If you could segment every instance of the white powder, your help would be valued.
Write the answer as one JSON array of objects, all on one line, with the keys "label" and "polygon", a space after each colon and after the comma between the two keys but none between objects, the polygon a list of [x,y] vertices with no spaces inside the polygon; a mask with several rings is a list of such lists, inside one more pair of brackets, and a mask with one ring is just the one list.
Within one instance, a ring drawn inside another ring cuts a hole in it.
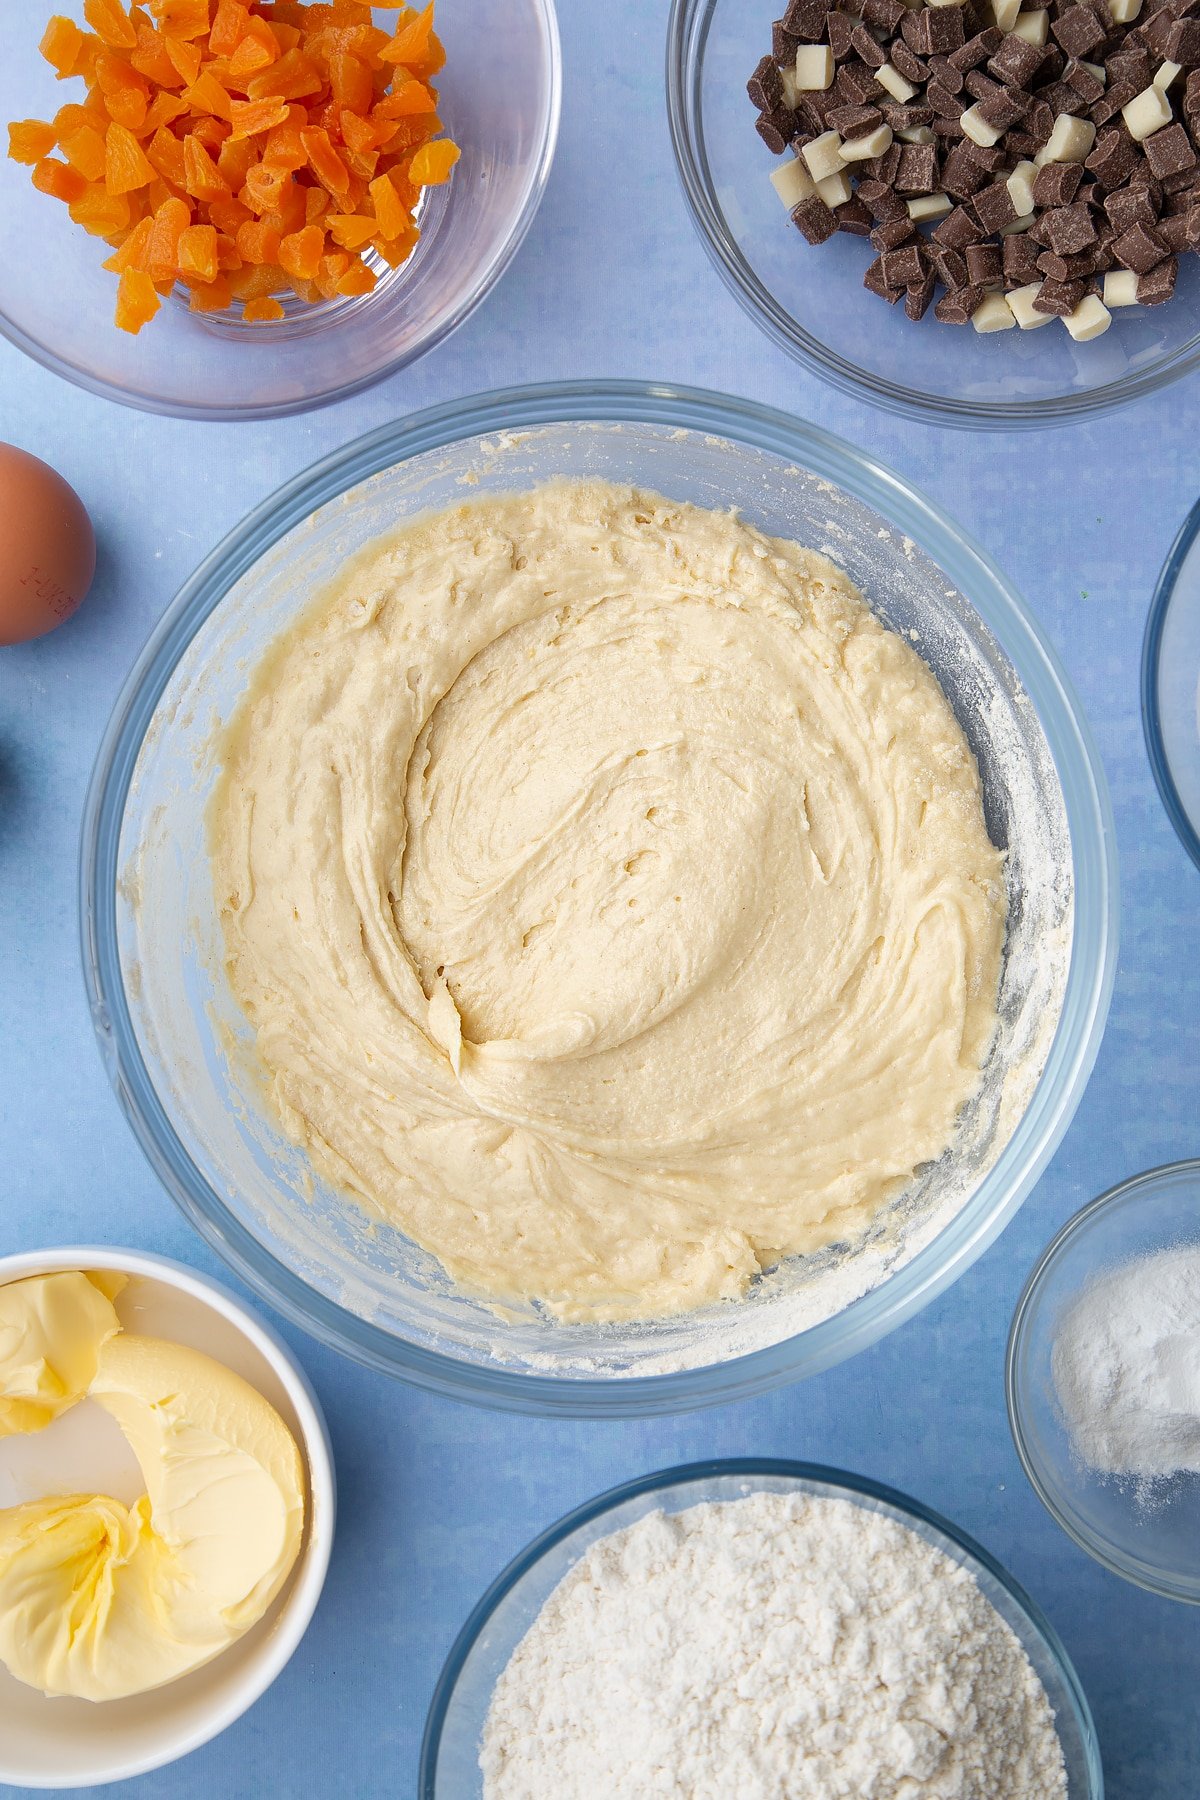
[{"label": "white powder", "polygon": [[1200,1471],[1200,1246],[1186,1246],[1152,1254],[1124,1264],[1093,1282],[1061,1322],[1052,1357],[1053,1380],[1076,1452],[1087,1465],[1097,1471],[1149,1481],[1181,1471]]},{"label": "white powder", "polygon": [[980,1800],[1067,1800],[1066,1775],[1049,1702],[1023,1649],[967,1571],[904,1526],[846,1500],[760,1492],[740,1500],[702,1504],[671,1516],[658,1511],[594,1544],[554,1590],[497,1682],[479,1757],[486,1800]]}]

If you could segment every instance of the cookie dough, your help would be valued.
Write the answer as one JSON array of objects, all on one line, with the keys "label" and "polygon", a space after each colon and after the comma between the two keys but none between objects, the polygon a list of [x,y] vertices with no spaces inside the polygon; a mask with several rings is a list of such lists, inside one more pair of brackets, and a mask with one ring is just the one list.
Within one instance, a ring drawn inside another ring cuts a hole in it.
[{"label": "cookie dough", "polygon": [[826,558],[722,514],[607,484],[570,482],[473,502],[417,521],[358,561],[267,655],[226,735],[211,820],[214,879],[233,991],[253,1027],[279,1117],[325,1177],[434,1253],[457,1281],[496,1300],[537,1302],[565,1321],[653,1317],[740,1295],[757,1273],[787,1256],[860,1235],[924,1163],[946,1150],[992,1039],[1006,914],[1002,855],[988,839],[975,760],[931,671]]}]

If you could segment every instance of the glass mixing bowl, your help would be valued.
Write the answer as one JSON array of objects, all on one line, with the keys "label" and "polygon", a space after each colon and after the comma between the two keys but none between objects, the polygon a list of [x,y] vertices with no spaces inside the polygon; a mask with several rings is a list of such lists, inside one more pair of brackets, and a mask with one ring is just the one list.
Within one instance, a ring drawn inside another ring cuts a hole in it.
[{"label": "glass mixing bowl", "polygon": [[1014,1632],[1031,1661],[1053,1708],[1068,1778],[1068,1800],[1102,1800],[1104,1788],[1097,1738],[1087,1701],[1063,1646],[1036,1606],[998,1563],[957,1527],[897,1491],[836,1469],[788,1461],[732,1459],[679,1467],[624,1484],[572,1512],[532,1542],[495,1581],[475,1607],[451,1651],[434,1694],[423,1740],[419,1800],[480,1800],[482,1787],[477,1758],[492,1692],[511,1655],[555,1587],[594,1543],[657,1510],[674,1513],[705,1502],[728,1502],[758,1491],[845,1499],[903,1525],[970,1572],[986,1598]]},{"label": "glass mixing bowl", "polygon": [[1062,1318],[1096,1280],[1132,1260],[1200,1243],[1200,1159],[1169,1164],[1134,1177],[1097,1198],[1072,1218],[1047,1248],[1030,1276],[1015,1312],[1008,1344],[1006,1382],[1009,1417],[1015,1445],[1028,1478],[1051,1516],[1085,1551],[1113,1573],[1155,1593],[1200,1605],[1200,1475],[1188,1471],[1157,1478],[1147,1487],[1090,1470],[1075,1452],[1054,1384],[1053,1351]]},{"label": "glass mixing bowl", "polygon": [[947,424],[986,428],[1060,425],[1077,416],[1098,413],[1156,390],[1200,365],[1200,258],[1181,257],[1177,294],[1167,306],[1121,309],[1102,338],[1077,344],[1058,323],[1040,331],[983,334],[926,319],[916,324],[863,288],[863,274],[873,254],[862,240],[841,233],[817,249],[806,244],[778,200],[768,177],[778,163],[758,137],[745,83],[761,57],[771,50],[771,19],[780,9],[766,0],[673,0],[668,31],[667,90],[671,133],[683,189],[703,242],[722,277],[752,319],[789,353],[843,390],[874,405]]},{"label": "glass mixing bowl", "polygon": [[[463,154],[448,184],[427,191],[420,215],[421,239],[410,259],[397,271],[384,271],[372,295],[309,307],[296,304],[278,324],[254,327],[231,315],[198,316],[173,296],[136,338],[115,327],[116,277],[101,268],[109,248],[72,223],[64,206],[31,187],[31,170],[0,157],[0,214],[6,227],[6,253],[0,260],[0,333],[44,366],[87,389],[149,412],[209,419],[262,418],[299,412],[346,397],[396,372],[438,344],[473,312],[505,271],[536,214],[553,159],[560,111],[561,64],[554,0],[474,0],[470,6],[443,4],[436,20],[448,57],[437,79],[439,115]],[[46,13],[19,4],[0,9],[0,121],[51,116],[61,104],[81,98],[83,83],[59,80],[37,51]]]},{"label": "glass mixing bowl", "polygon": [[[857,451],[776,411],[702,392],[629,382],[522,388],[454,402],[360,438],[281,489],[219,545],[170,606],[126,685],[100,751],[85,813],[81,911],[87,977],[100,1044],[125,1111],[161,1178],[198,1228],[256,1289],[297,1322],[368,1363],[456,1396],[532,1411],[603,1414],[658,1412],[732,1398],[827,1366],[878,1338],[938,1293],[980,1254],[1027,1194],[1068,1124],[1097,1051],[1114,972],[1116,891],[1113,830],[1100,766],[1062,674],[1034,620],[994,566],[921,496]],[[997,1034],[981,1087],[945,1156],[927,1167],[867,1242],[784,1264],[737,1304],[640,1325],[565,1325],[537,1316],[505,1320],[452,1285],[432,1258],[320,1183],[262,1108],[248,1029],[228,990],[207,858],[204,810],[217,772],[216,727],[233,709],[261,652],[352,555],[410,513],[586,473],[715,507],[737,506],[754,524],[827,550],[890,623],[914,636],[954,705],[981,767],[990,832],[1008,851],[1010,913]]]},{"label": "glass mixing bowl", "polygon": [[1188,515],[1166,560],[1150,608],[1144,640],[1142,666],[1142,706],[1144,730],[1152,770],[1166,811],[1191,859],[1200,867],[1200,502]]}]

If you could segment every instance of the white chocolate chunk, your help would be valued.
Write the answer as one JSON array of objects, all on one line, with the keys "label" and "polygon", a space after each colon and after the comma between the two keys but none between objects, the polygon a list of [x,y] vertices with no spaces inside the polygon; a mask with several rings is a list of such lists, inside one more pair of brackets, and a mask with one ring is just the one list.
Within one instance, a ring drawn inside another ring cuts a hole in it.
[{"label": "white chocolate chunk", "polygon": [[782,88],[784,105],[791,110],[795,110],[799,102],[800,94],[793,70],[785,68],[780,70],[780,77]]},{"label": "white chocolate chunk", "polygon": [[837,131],[827,131],[803,147],[801,154],[810,174],[815,182],[842,171],[841,140]]},{"label": "white chocolate chunk", "polygon": [[982,114],[978,104],[973,104],[961,114],[960,123],[964,132],[973,142],[982,147],[990,147],[995,145],[1003,134],[1002,131],[989,124]]},{"label": "white chocolate chunk", "polygon": [[965,4],[965,0],[926,0],[927,5],[934,7]]},{"label": "white chocolate chunk", "polygon": [[953,201],[945,192],[913,197],[907,201],[907,209],[911,220],[917,223],[942,216],[953,209]]},{"label": "white chocolate chunk", "polygon": [[852,198],[853,191],[849,177],[843,170],[824,178],[816,184],[816,193],[825,204],[832,209],[844,204]]},{"label": "white chocolate chunk", "polygon": [[1010,222],[1000,228],[998,236],[1005,237],[1028,231],[1035,224],[1037,216],[1036,211],[1019,217],[1015,220]]},{"label": "white chocolate chunk", "polygon": [[971,322],[977,332],[984,334],[1013,328],[1017,322],[1003,292],[990,292],[972,315]]},{"label": "white chocolate chunk", "polygon": [[916,126],[902,129],[895,133],[896,137],[905,143],[914,144],[928,144],[936,142],[936,135],[929,126]]},{"label": "white chocolate chunk", "polygon": [[1111,314],[1097,295],[1090,294],[1084,297],[1072,312],[1064,318],[1063,322],[1072,338],[1077,341],[1088,341],[1104,333],[1111,323]]},{"label": "white chocolate chunk", "polygon": [[1182,65],[1173,61],[1165,60],[1160,65],[1152,80],[1152,86],[1165,93],[1173,84],[1182,72]]},{"label": "white chocolate chunk", "polygon": [[1115,269],[1107,272],[1104,277],[1103,288],[1103,303],[1109,310],[1133,306],[1138,304],[1137,290],[1139,278],[1136,271],[1125,269]]},{"label": "white chocolate chunk", "polygon": [[882,155],[889,148],[893,140],[892,127],[884,121],[872,131],[862,136],[842,142],[840,152],[843,162],[860,161],[866,160]]},{"label": "white chocolate chunk", "polygon": [[1083,162],[1093,149],[1096,133],[1096,126],[1089,120],[1063,113],[1058,115],[1046,144],[1035,155],[1034,161],[1037,168],[1052,162]]},{"label": "white chocolate chunk", "polygon": [[1034,311],[1033,302],[1041,289],[1042,282],[1035,281],[1011,291],[1006,296],[1009,307],[1019,327],[1023,330],[1032,330],[1052,322],[1053,315]]},{"label": "white chocolate chunk", "polygon": [[1036,175],[1036,165],[1028,160],[1019,163],[1008,177],[1006,183],[1007,189],[1018,218],[1023,219],[1033,214],[1035,207],[1033,192],[1033,182]]},{"label": "white chocolate chunk", "polygon": [[813,181],[803,164],[798,158],[792,157],[783,165],[772,171],[770,179],[782,203],[790,211],[801,201],[811,196],[815,190]]},{"label": "white chocolate chunk", "polygon": [[1004,33],[1013,29],[1020,12],[1021,0],[991,0],[991,9],[996,26]]},{"label": "white chocolate chunk", "polygon": [[1021,13],[1012,28],[1013,33],[1038,48],[1044,47],[1048,37],[1048,15],[1046,10],[1040,9]]},{"label": "white chocolate chunk", "polygon": [[1165,94],[1159,87],[1152,85],[1139,93],[1122,108],[1122,117],[1130,134],[1139,143],[1170,123],[1173,117],[1171,105]]},{"label": "white chocolate chunk", "polygon": [[1107,88],[1107,71],[1103,65],[1084,61],[1080,66],[1088,71],[1101,86]]},{"label": "white chocolate chunk", "polygon": [[1143,0],[1109,0],[1109,11],[1115,23],[1122,24],[1131,24],[1139,15],[1142,8]]},{"label": "white chocolate chunk", "polygon": [[825,44],[808,45],[803,43],[797,50],[795,65],[795,84],[799,91],[824,91],[831,86],[834,75],[834,60],[831,48]]},{"label": "white chocolate chunk", "polygon": [[906,80],[890,62],[885,62],[875,73],[875,78],[896,101],[902,104],[906,103],[918,92],[914,85]]}]

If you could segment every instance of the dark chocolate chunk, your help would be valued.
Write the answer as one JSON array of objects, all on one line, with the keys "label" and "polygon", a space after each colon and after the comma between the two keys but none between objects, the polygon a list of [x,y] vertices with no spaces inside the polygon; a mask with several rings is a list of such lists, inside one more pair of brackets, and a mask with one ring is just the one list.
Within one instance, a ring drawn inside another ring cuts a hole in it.
[{"label": "dark chocolate chunk", "polygon": [[1058,282],[1064,283],[1086,278],[1094,273],[1100,265],[1097,249],[1070,256],[1061,256],[1052,251],[1044,251],[1037,259],[1038,270],[1045,276]]},{"label": "dark chocolate chunk", "polygon": [[936,147],[932,145],[906,145],[902,146],[895,185],[897,191],[902,194],[928,195],[934,192],[938,182],[938,157]]},{"label": "dark chocolate chunk", "polygon": [[839,68],[832,91],[835,95],[837,104],[848,105],[861,105],[883,93],[872,71],[862,64],[852,63]]},{"label": "dark chocolate chunk", "polygon": [[1163,8],[1160,12],[1146,19],[1141,28],[1146,44],[1154,56],[1165,59],[1169,54],[1168,46],[1174,26],[1173,17],[1167,9]]},{"label": "dark chocolate chunk", "polygon": [[925,62],[921,61],[903,37],[899,37],[890,45],[889,58],[893,65],[907,81],[922,87],[928,79],[928,68]]},{"label": "dark chocolate chunk", "polygon": [[1041,146],[1042,141],[1024,131],[1010,131],[1005,138],[1005,146],[1015,160],[1025,160],[1035,157]]},{"label": "dark chocolate chunk", "polygon": [[1077,203],[1046,211],[1030,230],[1036,242],[1060,255],[1069,255],[1085,249],[1095,243],[1097,235],[1091,213],[1085,204]]},{"label": "dark chocolate chunk", "polygon": [[956,250],[944,247],[934,242],[929,246],[931,260],[939,278],[947,288],[958,289],[967,285],[967,280],[965,256]]},{"label": "dark chocolate chunk", "polygon": [[977,101],[980,114],[993,129],[1004,133],[1020,120],[1029,109],[1030,101],[1028,96],[1016,89],[998,88],[994,93]]},{"label": "dark chocolate chunk", "polygon": [[1002,265],[1005,282],[1013,286],[1024,286],[1038,278],[1037,249],[1025,232],[1007,235],[1002,241]]},{"label": "dark chocolate chunk", "polygon": [[927,269],[927,260],[922,242],[912,242],[896,250],[885,252],[881,255],[883,278],[887,285],[904,287],[923,280]]},{"label": "dark chocolate chunk", "polygon": [[772,57],[781,69],[793,65],[800,39],[786,28],[782,20],[773,23]]},{"label": "dark chocolate chunk", "polygon": [[1141,91],[1124,82],[1118,82],[1107,89],[1103,97],[1088,109],[1088,115],[1099,130],[1110,123],[1119,123],[1119,116],[1124,106]]},{"label": "dark chocolate chunk", "polygon": [[1178,253],[1191,247],[1189,239],[1189,216],[1187,210],[1182,210],[1161,219],[1156,228],[1157,232],[1172,253]]},{"label": "dark chocolate chunk", "polygon": [[1106,82],[1095,74],[1094,67],[1083,62],[1073,60],[1068,62],[1063,78],[1080,96],[1089,107],[1102,98],[1106,90]]},{"label": "dark chocolate chunk", "polygon": [[962,8],[955,5],[945,5],[912,11],[906,9],[901,25],[902,37],[917,56],[927,57],[940,53],[949,53],[963,46],[965,37]]},{"label": "dark chocolate chunk", "polygon": [[1142,305],[1157,305],[1170,299],[1174,293],[1178,269],[1177,259],[1172,254],[1149,271],[1139,275],[1136,292],[1138,303]]},{"label": "dark chocolate chunk", "polygon": [[1050,137],[1055,120],[1054,110],[1039,96],[1035,97],[1022,123],[1024,130],[1037,140],[1039,144],[1044,144]]},{"label": "dark chocolate chunk", "polygon": [[827,115],[827,123],[830,128],[837,131],[844,140],[850,140],[867,135],[882,122],[882,116],[878,109],[871,107],[849,107],[832,109]]},{"label": "dark chocolate chunk", "polygon": [[1108,195],[1104,202],[1104,211],[1115,231],[1119,233],[1138,223],[1152,227],[1157,223],[1158,212],[1152,202],[1149,190],[1139,186],[1129,186]]},{"label": "dark chocolate chunk", "polygon": [[1003,279],[1002,254],[999,244],[985,243],[967,247],[964,253],[970,284],[993,285],[1000,283]]},{"label": "dark chocolate chunk", "polygon": [[1017,211],[1005,181],[996,181],[976,194],[970,205],[985,235],[992,235],[1017,219]]},{"label": "dark chocolate chunk", "polygon": [[979,32],[968,40],[961,48],[951,53],[949,59],[959,71],[965,72],[986,62],[988,58],[995,54],[1006,40],[1004,36],[996,27],[992,26]]},{"label": "dark chocolate chunk", "polygon": [[1084,4],[1070,5],[1061,13],[1051,26],[1052,34],[1068,57],[1079,59],[1087,58],[1105,42],[1107,33],[1092,10]]},{"label": "dark chocolate chunk", "polygon": [[[1115,127],[1104,131],[1099,136],[1084,164],[1110,192],[1122,186],[1138,165],[1139,154],[1132,140],[1124,130]],[[1071,165],[1055,165],[1062,168]]]},{"label": "dark chocolate chunk", "polygon": [[1077,163],[1050,162],[1039,168],[1033,183],[1033,195],[1035,204],[1038,208],[1051,209],[1069,205],[1074,199],[1083,176],[1083,166]]},{"label": "dark chocolate chunk", "polygon": [[930,76],[946,91],[957,95],[962,93],[965,83],[964,75],[948,57],[940,55],[932,58],[930,62]]},{"label": "dark chocolate chunk", "polygon": [[867,66],[878,70],[887,60],[887,52],[865,25],[859,25],[852,31],[850,42],[853,50]]},{"label": "dark chocolate chunk", "polygon": [[872,229],[872,215],[870,209],[857,195],[853,195],[850,200],[833,209],[839,231],[862,237],[869,237]]},{"label": "dark chocolate chunk", "polygon": [[970,244],[980,242],[987,233],[966,206],[961,205],[954,207],[939,223],[931,235],[940,244],[951,249],[962,250]]},{"label": "dark chocolate chunk", "polygon": [[856,27],[856,21],[846,14],[838,11],[830,11],[827,20],[827,39],[836,61],[842,62],[850,55],[853,33]]},{"label": "dark chocolate chunk", "polygon": [[784,29],[800,40],[812,43],[824,41],[828,7],[827,0],[790,0],[781,23]]},{"label": "dark chocolate chunk", "polygon": [[920,281],[907,285],[905,293],[905,311],[908,318],[918,322],[924,315],[932,301],[937,285],[937,278],[931,269]]},{"label": "dark chocolate chunk", "polygon": [[985,296],[982,287],[968,286],[949,292],[938,301],[934,309],[935,315],[941,322],[959,325],[966,325],[982,303]]},{"label": "dark chocolate chunk", "polygon": [[869,291],[888,301],[889,304],[894,304],[902,297],[904,290],[888,287],[883,278],[881,257],[877,257],[868,267],[864,275],[863,284]]},{"label": "dark chocolate chunk", "polygon": [[862,173],[877,179],[889,186],[894,185],[900,157],[901,145],[894,141],[880,157],[865,160],[859,164]]},{"label": "dark chocolate chunk", "polygon": [[994,95],[1000,91],[1000,85],[980,69],[969,71],[964,80],[964,86],[973,99],[982,100]]},{"label": "dark chocolate chunk", "polygon": [[957,141],[964,138],[965,134],[961,121],[961,115],[957,118],[952,118],[936,114],[932,119],[930,128],[937,137],[949,141]]},{"label": "dark chocolate chunk", "polygon": [[1083,279],[1063,284],[1047,279],[1042,282],[1040,290],[1032,302],[1033,310],[1055,316],[1065,317],[1072,313],[1087,292],[1087,283]]},{"label": "dark chocolate chunk", "polygon": [[883,117],[896,133],[907,130],[928,126],[932,121],[933,113],[927,106],[908,103],[890,103],[882,102],[879,109]]},{"label": "dark chocolate chunk", "polygon": [[970,155],[967,145],[956,145],[947,152],[942,167],[941,181],[943,190],[955,200],[965,200],[971,198],[987,182],[987,171]]},{"label": "dark chocolate chunk", "polygon": [[1114,257],[1124,266],[1141,275],[1149,271],[1168,254],[1167,246],[1155,228],[1139,222],[1127,227],[1113,242],[1112,249]]},{"label": "dark chocolate chunk", "polygon": [[1087,104],[1077,90],[1065,81],[1056,81],[1038,89],[1038,99],[1052,110],[1054,115],[1065,113],[1077,116],[1084,114],[1088,109]]},{"label": "dark chocolate chunk", "polygon": [[907,10],[902,0],[862,0],[862,14],[867,23],[880,29],[889,35],[893,35],[898,31]]},{"label": "dark chocolate chunk", "polygon": [[934,113],[956,120],[960,117],[963,107],[960,97],[951,93],[937,82],[931,81],[925,90],[925,98],[928,105],[933,109]]},{"label": "dark chocolate chunk", "polygon": [[795,114],[785,109],[780,109],[776,113],[763,113],[756,122],[756,128],[760,136],[769,149],[777,155],[781,154],[796,134],[797,120]]},{"label": "dark chocolate chunk", "polygon": [[1153,174],[1160,180],[1191,172],[1197,167],[1197,156],[1187,132],[1182,124],[1176,122],[1152,134],[1144,142],[1142,148]]},{"label": "dark chocolate chunk", "polygon": [[980,145],[969,139],[964,146],[967,152],[982,170],[991,175],[1008,166],[1008,158],[1004,149],[1000,145],[990,146]]},{"label": "dark chocolate chunk", "polygon": [[837,221],[833,212],[817,194],[812,194],[800,202],[791,212],[792,220],[810,244],[822,244],[838,230]]},{"label": "dark chocolate chunk", "polygon": [[747,92],[754,106],[762,113],[769,115],[782,108],[784,99],[782,78],[779,67],[770,56],[765,56],[760,61],[747,84]]},{"label": "dark chocolate chunk", "polygon": [[1115,83],[1127,85],[1136,93],[1150,85],[1155,71],[1149,54],[1144,49],[1130,49],[1127,40],[1123,47],[1106,58],[1105,65],[1110,87]]},{"label": "dark chocolate chunk", "polygon": [[892,219],[875,226],[870,235],[872,245],[881,253],[893,251],[915,239],[918,234],[905,207],[903,216]]},{"label": "dark chocolate chunk", "polygon": [[1027,89],[1044,61],[1042,50],[1014,33],[1009,33],[1002,41],[999,47],[987,62],[987,69],[998,81]]}]

